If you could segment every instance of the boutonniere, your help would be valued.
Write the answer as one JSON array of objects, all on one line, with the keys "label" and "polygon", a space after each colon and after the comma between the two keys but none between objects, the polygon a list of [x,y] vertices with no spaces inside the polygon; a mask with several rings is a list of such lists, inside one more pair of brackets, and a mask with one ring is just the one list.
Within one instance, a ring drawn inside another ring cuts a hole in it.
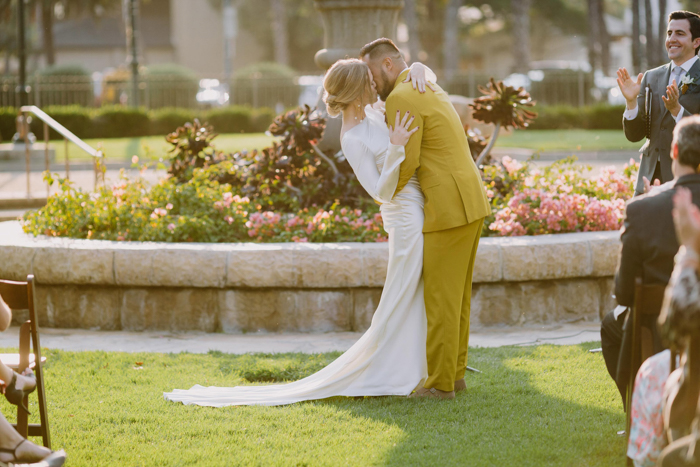
[{"label": "boutonniere", "polygon": [[696,84],[695,78],[693,78],[688,74],[687,74],[682,78],[681,83],[681,93],[684,94],[686,93],[688,89],[690,84]]}]

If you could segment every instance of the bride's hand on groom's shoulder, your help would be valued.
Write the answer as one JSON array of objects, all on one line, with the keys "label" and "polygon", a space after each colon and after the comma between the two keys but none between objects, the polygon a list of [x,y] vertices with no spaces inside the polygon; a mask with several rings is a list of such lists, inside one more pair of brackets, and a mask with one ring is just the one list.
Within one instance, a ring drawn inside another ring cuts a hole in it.
[{"label": "bride's hand on groom's shoulder", "polygon": [[406,83],[411,82],[414,90],[418,90],[421,94],[426,92],[426,86],[435,92],[436,88],[433,85],[426,77],[427,73],[425,71],[430,69],[419,62],[414,62],[409,69],[406,79],[402,82]]},{"label": "bride's hand on groom's shoulder", "polygon": [[405,146],[409,140],[410,136],[418,130],[418,126],[409,131],[409,128],[415,119],[414,115],[409,117],[410,111],[407,111],[401,119],[401,111],[397,109],[395,123],[396,123],[395,127],[389,126],[390,134],[390,143],[399,146]]}]

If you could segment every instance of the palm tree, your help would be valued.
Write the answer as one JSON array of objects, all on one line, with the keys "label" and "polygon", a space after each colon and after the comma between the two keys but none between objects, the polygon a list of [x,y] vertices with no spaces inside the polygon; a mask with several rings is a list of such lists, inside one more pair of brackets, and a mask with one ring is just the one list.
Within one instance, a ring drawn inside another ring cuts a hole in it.
[{"label": "palm tree", "polygon": [[599,37],[600,33],[599,29],[600,23],[598,20],[599,15],[598,11],[600,6],[599,0],[587,0],[588,12],[588,52],[589,62],[592,69],[597,69],[600,62],[600,48]]},{"label": "palm tree", "polygon": [[271,0],[272,20],[272,28],[274,52],[275,62],[289,66],[289,59],[287,21],[287,16],[285,0]]},{"label": "palm tree", "polygon": [[632,0],[632,14],[633,18],[632,23],[632,55],[635,72],[639,72],[642,67],[641,50],[640,37],[641,33],[640,20],[640,0]]},{"label": "palm tree", "polygon": [[666,61],[666,57],[665,40],[667,28],[667,0],[659,0],[658,6],[659,6],[658,38],[658,51],[659,65]]},{"label": "palm tree", "polygon": [[458,10],[462,0],[449,0],[445,10],[443,37],[443,69],[445,73],[446,81],[449,81],[457,70],[459,65],[458,18]]},{"label": "palm tree", "polygon": [[55,50],[53,38],[54,10],[57,3],[62,2],[66,16],[76,16],[88,13],[95,16],[98,14],[98,7],[104,10],[120,8],[121,0],[41,0],[41,17],[43,45],[44,52],[47,64],[52,66],[55,62]]},{"label": "palm tree", "polygon": [[53,0],[42,0],[41,5],[41,17],[43,45],[47,65],[51,66],[55,64],[55,49],[53,39]]},{"label": "palm tree", "polygon": [[606,75],[610,70],[610,37],[605,20],[605,0],[598,0],[599,4],[597,10],[598,16],[597,18],[598,24],[600,51],[601,69]]},{"label": "palm tree", "polygon": [[416,9],[416,0],[404,0],[403,18],[408,30],[408,49],[411,61],[417,61],[419,53],[421,49],[418,26],[418,21]]},{"label": "palm tree", "polygon": [[657,54],[658,47],[655,38],[652,16],[652,9],[651,0],[645,0],[644,7],[645,5],[645,28],[646,44],[647,64],[647,68],[655,67],[658,61]]},{"label": "palm tree", "polygon": [[513,49],[515,60],[514,71],[521,72],[525,72],[529,71],[530,59],[530,9],[532,4],[532,0],[511,0],[511,4],[513,23]]}]

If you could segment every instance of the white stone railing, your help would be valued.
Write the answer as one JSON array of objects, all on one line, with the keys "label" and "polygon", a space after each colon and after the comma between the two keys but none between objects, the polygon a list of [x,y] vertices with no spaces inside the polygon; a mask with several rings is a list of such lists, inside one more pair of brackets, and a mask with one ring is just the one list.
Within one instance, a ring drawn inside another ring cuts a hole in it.
[{"label": "white stone railing", "polygon": [[[40,289],[45,288],[49,323],[57,326],[82,325],[74,318],[67,324],[59,317],[71,303],[97,296],[102,287],[106,295],[118,293],[107,308],[119,308],[111,317],[101,318],[96,326],[109,329],[134,328],[129,322],[131,310],[124,308],[135,290],[147,295],[168,290],[197,292],[204,289],[215,292],[216,309],[191,325],[206,330],[238,331],[247,329],[239,316],[260,313],[245,305],[245,311],[231,311],[231,307],[239,307],[243,296],[251,303],[265,299],[272,307],[295,294],[293,313],[301,313],[310,307],[334,306],[345,297],[354,304],[344,327],[359,329],[367,326],[385,279],[389,245],[381,243],[275,244],[191,244],[120,242],[41,237],[35,238],[24,233],[17,221],[0,223],[0,278],[20,280],[33,273]],[[610,290],[620,251],[619,232],[592,232],[531,237],[481,238],[475,265],[472,325],[555,320],[563,316],[570,318],[583,314],[585,319],[594,319],[611,306]],[[142,317],[136,327],[145,329],[174,326],[157,320],[150,324]],[[314,325],[284,324],[282,330],[315,330]],[[253,329],[281,330],[277,327],[250,323]],[[62,289],[68,294],[66,286],[72,286],[73,298],[58,297]],[[224,323],[231,312],[237,315],[234,325]],[[241,291],[237,300],[219,294]],[[82,310],[79,315],[91,323],[90,313]],[[330,331],[334,325],[321,328]],[[331,295],[333,303],[326,303]]]}]

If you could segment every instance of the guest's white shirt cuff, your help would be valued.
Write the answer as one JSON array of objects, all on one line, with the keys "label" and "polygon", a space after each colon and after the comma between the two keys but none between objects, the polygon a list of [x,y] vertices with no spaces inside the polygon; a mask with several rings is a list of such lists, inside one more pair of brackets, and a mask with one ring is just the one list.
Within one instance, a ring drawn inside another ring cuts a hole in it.
[{"label": "guest's white shirt cuff", "polygon": [[684,112],[685,110],[683,106],[681,106],[680,110],[677,116],[675,117],[674,118],[676,123],[679,123],[682,118],[683,118]]},{"label": "guest's white shirt cuff", "polygon": [[[626,109],[623,114],[624,119],[629,120],[633,120],[637,117],[638,113],[638,106],[635,106],[635,108],[630,110]],[[682,105],[681,108],[677,116],[675,117],[674,118],[676,123],[680,122],[680,121],[683,117],[685,109]]]}]

